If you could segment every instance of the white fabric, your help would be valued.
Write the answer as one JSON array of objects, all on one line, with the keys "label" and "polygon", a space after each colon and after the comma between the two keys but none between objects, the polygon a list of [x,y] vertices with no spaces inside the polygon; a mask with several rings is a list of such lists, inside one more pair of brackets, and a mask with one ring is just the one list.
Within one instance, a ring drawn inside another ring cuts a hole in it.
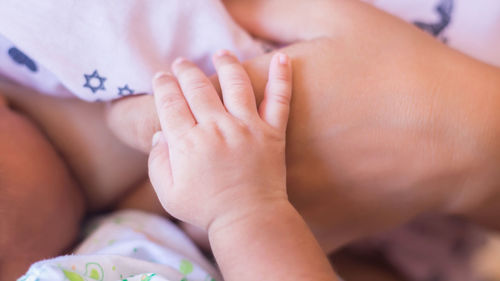
[{"label": "white fabric", "polygon": [[[30,63],[28,57],[23,57],[21,51],[14,46],[15,45],[0,35],[0,78],[4,77],[10,80],[18,82],[18,83],[46,94],[63,97],[69,97],[73,96],[60,82],[55,75],[38,63],[34,61],[31,61],[31,65],[26,65]],[[15,55],[15,59],[11,57]]]},{"label": "white fabric", "polygon": [[200,253],[188,237],[169,221],[161,217],[137,211],[121,211],[100,219],[93,227],[93,231],[78,248],[73,255],[63,256],[48,260],[38,262],[32,265],[29,270],[19,281],[88,281],[111,281],[124,280],[179,281],[183,280],[198,281],[212,281],[219,276],[216,270]]},{"label": "white fabric", "polygon": [[[264,52],[265,46],[252,38],[231,20],[220,0],[111,0],[107,1],[91,0],[82,1],[72,0],[1,0],[0,5],[0,74],[18,82],[48,94],[62,96],[73,94],[87,101],[105,101],[136,93],[151,93],[150,81],[153,74],[168,67],[176,56],[184,56],[194,61],[209,73],[213,70],[209,59],[215,51],[222,48],[230,49],[242,59],[250,58]],[[364,0],[409,22],[422,24],[434,31],[434,35],[452,47],[490,64],[500,66],[500,0]]]},{"label": "white fabric", "polygon": [[[210,56],[220,48],[230,49],[242,59],[249,58],[264,52],[265,46],[254,40],[243,30],[234,23],[219,0],[111,0],[107,1],[91,0],[43,0],[1,0],[0,5],[0,74],[45,93],[53,95],[68,96],[72,93],[87,101],[101,101],[110,100],[134,93],[151,93],[150,79],[156,71],[165,69],[178,56],[184,56],[196,62],[207,72],[211,72]],[[500,0],[364,0],[411,23],[420,23],[435,30],[434,35],[454,48],[490,64],[500,66]],[[23,57],[19,51],[28,56]]]},{"label": "white fabric", "polygon": [[[385,11],[412,23],[420,22],[429,25],[434,25],[438,32],[441,23],[445,25],[439,34],[433,34],[451,47],[482,61],[493,65],[500,66],[500,1],[496,0],[365,0],[365,2],[371,3],[377,7]],[[449,20],[448,25],[444,24]]]},{"label": "white fabric", "polygon": [[[264,53],[263,45],[253,39],[232,20],[219,0],[87,0],[83,1],[75,0],[1,0],[0,5],[0,37],[0,66],[0,73],[13,79],[19,83],[34,87],[43,92],[58,95],[61,85],[80,98],[89,101],[99,101],[110,100],[134,93],[151,93],[151,79],[155,72],[166,69],[177,56],[184,56],[194,61],[206,71],[212,72],[211,57],[217,50],[224,48],[235,52],[240,59],[246,59]],[[33,60],[38,67],[37,72],[27,65],[26,61],[16,62],[7,51],[16,48]],[[69,91],[61,90],[62,95],[66,95]]]}]

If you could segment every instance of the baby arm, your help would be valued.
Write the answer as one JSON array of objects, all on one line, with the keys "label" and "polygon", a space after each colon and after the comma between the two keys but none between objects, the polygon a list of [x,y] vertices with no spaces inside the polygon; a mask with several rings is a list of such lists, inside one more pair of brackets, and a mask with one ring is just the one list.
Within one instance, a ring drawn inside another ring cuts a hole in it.
[{"label": "baby arm", "polygon": [[154,79],[155,102],[162,129],[153,139],[154,146],[149,160],[150,178],[165,209],[175,217],[203,228],[207,230],[214,253],[226,280],[254,280],[256,275],[271,280],[337,280],[324,254],[303,220],[288,201],[286,191],[285,134],[291,95],[291,62],[285,54],[276,54],[271,63],[267,88],[263,102],[258,109],[251,84],[246,72],[234,56],[226,52],[220,52],[214,59],[222,90],[223,103],[207,77],[193,64],[185,60],[178,60],[173,64],[174,75],[163,73]]}]

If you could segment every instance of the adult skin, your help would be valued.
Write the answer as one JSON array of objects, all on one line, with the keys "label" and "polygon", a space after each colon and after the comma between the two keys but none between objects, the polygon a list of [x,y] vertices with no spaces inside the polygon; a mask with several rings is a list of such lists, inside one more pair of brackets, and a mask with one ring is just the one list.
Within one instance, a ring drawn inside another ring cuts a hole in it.
[{"label": "adult skin", "polygon": [[14,280],[27,270],[30,264],[41,259],[60,254],[71,246],[78,234],[79,227],[84,211],[84,202],[82,194],[63,160],[41,131],[27,118],[7,105],[6,101],[0,91],[0,234],[0,280]]},{"label": "adult skin", "polygon": [[[0,91],[5,98],[9,100],[9,104],[19,112],[31,119],[34,123],[51,142],[68,166],[78,185],[82,189],[86,204],[86,209],[92,211],[98,211],[109,208],[111,204],[120,200],[127,191],[132,189],[131,197],[135,197],[133,193],[141,193],[135,187],[147,178],[147,156],[131,149],[116,138],[105,124],[105,104],[89,103],[80,100],[55,98],[9,83],[0,81]],[[132,207],[138,202],[121,202],[123,206]],[[148,186],[143,186],[139,188],[147,190]],[[148,206],[154,205],[149,202]]]},{"label": "adult skin", "polygon": [[[320,1],[325,5],[331,5],[325,15],[322,29],[307,30],[307,21],[297,33],[312,34],[321,38],[296,44],[282,50],[294,60],[294,89],[287,141],[287,156],[289,195],[291,200],[312,228],[327,252],[350,240],[394,226],[424,212],[440,212],[466,215],[486,223],[498,223],[493,217],[499,210],[500,190],[500,70],[475,60],[449,48],[412,26],[358,1]],[[160,128],[155,116],[152,96],[142,96],[129,98],[116,102],[109,112],[109,124],[121,139],[147,152],[151,144],[151,136]],[[247,62],[246,67],[260,102],[262,96],[270,54]],[[271,37],[281,29],[279,25],[263,24],[252,32]],[[284,41],[297,39],[282,29],[283,36],[290,36]],[[266,10],[255,9],[261,14]]]}]

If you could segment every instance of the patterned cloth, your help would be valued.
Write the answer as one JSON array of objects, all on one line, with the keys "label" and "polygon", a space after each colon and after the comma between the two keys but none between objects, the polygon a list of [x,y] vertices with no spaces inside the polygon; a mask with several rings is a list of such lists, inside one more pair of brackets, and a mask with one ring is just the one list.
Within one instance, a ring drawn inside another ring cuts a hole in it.
[{"label": "patterned cloth", "polygon": [[215,269],[200,253],[188,237],[171,222],[158,216],[136,211],[121,211],[99,219],[91,224],[91,233],[79,247],[75,250],[74,255],[63,256],[35,263],[24,276],[17,281],[116,281],[120,280],[135,281],[209,281],[222,280]]},{"label": "patterned cloth", "polygon": [[500,66],[500,53],[499,49],[500,43],[500,1],[496,0],[381,0],[363,0],[383,10],[417,26],[445,43],[451,47],[482,61],[493,65]]},{"label": "patterned cloth", "polygon": [[177,56],[184,56],[194,61],[207,72],[212,72],[211,56],[221,48],[232,50],[240,59],[248,59],[264,52],[264,45],[252,38],[232,20],[220,0],[112,0],[108,1],[92,0],[43,0],[2,0],[0,4],[0,75],[6,76],[19,83],[36,89],[47,94],[68,96],[72,94],[87,101],[101,101],[110,100],[138,93],[152,93],[151,80],[154,73],[160,70],[167,70]]},{"label": "patterned cloth", "polygon": [[498,275],[485,266],[493,262],[500,266],[500,253],[495,255],[489,253],[493,236],[477,226],[461,218],[442,216],[429,216],[420,217],[408,224],[381,235],[363,241],[351,247],[355,251],[367,253],[380,257],[405,280],[412,281],[482,281],[487,280],[491,281],[500,280]]},{"label": "patterned cloth", "polygon": [[[241,59],[247,59],[263,53],[269,47],[252,38],[231,19],[220,0],[140,0],[103,1],[93,0],[84,1],[70,0],[59,1],[53,0],[2,0],[0,7],[0,74],[25,85],[51,95],[64,96],[74,95],[88,101],[105,101],[139,93],[151,93],[150,79],[156,71],[165,69],[178,56],[184,56],[194,61],[210,74],[213,70],[210,61],[211,54],[222,48],[233,50]],[[500,66],[500,53],[498,49],[500,42],[500,0],[364,0],[423,29],[452,47],[483,61]]]}]

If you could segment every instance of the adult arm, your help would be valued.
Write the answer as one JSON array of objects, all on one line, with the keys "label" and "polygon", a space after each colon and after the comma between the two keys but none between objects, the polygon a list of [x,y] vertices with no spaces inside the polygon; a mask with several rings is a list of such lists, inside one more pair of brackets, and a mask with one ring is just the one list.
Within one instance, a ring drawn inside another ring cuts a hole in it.
[{"label": "adult arm", "polygon": [[[373,32],[366,33],[368,24],[378,22],[376,14],[371,12],[372,7],[358,1],[332,0],[315,0],[311,1],[295,0],[224,0],[224,3],[237,22],[255,36],[280,43],[289,43],[317,38],[342,38],[342,34],[348,33],[363,36],[381,36],[381,33]],[[500,224],[495,217],[499,210],[500,197],[497,192],[493,191],[492,196],[486,200],[490,203],[482,204],[461,213],[485,224],[498,228]],[[478,99],[484,98],[486,103],[493,99],[493,109],[498,103],[500,94],[498,80],[493,73],[491,84],[485,81],[487,89],[482,97],[481,89],[475,89],[480,93]],[[497,136],[500,118],[496,116],[487,117],[488,112],[484,112],[474,130],[482,130],[489,127],[493,136]],[[490,139],[491,135],[487,134],[484,141],[491,142],[492,158],[498,159],[497,149],[500,145],[498,141]],[[476,73],[471,72],[467,80],[473,84],[482,83],[473,81],[489,67],[483,65],[483,70],[476,69]],[[464,201],[482,201],[477,199],[481,193],[472,192],[461,195],[469,198]],[[460,69],[455,78],[442,76],[441,79],[446,79],[452,83],[460,78]],[[379,27],[391,31],[397,26],[382,25]],[[497,173],[493,167],[493,171],[486,169],[479,173]],[[470,88],[470,98],[474,99],[474,89]],[[490,184],[498,183],[498,179],[494,179]],[[454,59],[450,57],[449,61],[452,66]],[[443,87],[437,84],[436,87]],[[445,73],[445,69],[440,72]],[[487,92],[491,93],[489,97]],[[465,63],[462,67],[466,67]]]},{"label": "adult arm", "polygon": [[[470,58],[443,45],[414,27],[375,9],[356,1],[338,1],[339,7],[330,14],[345,23],[340,28],[332,29],[331,36],[296,44],[284,49],[294,62],[294,89],[287,143],[288,182],[290,199],[312,228],[325,249],[330,250],[351,239],[401,223],[423,212],[443,212],[470,216],[488,223],[498,223],[490,215],[498,212],[500,173],[500,70]],[[109,114],[110,125],[121,138],[136,147],[149,150],[151,136],[159,127],[155,116],[153,102],[149,96],[126,99],[115,103]],[[259,101],[263,93],[270,56],[266,55],[247,62],[246,66]]]}]

